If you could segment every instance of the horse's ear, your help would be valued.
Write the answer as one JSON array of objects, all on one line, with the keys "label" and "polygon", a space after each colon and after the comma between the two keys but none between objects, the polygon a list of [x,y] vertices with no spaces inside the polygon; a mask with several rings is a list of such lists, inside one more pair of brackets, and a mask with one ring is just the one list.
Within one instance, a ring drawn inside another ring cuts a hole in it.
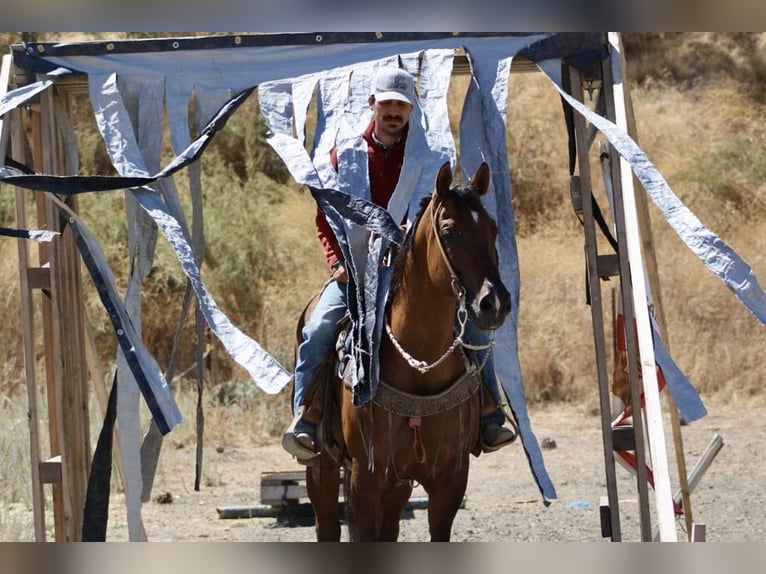
[{"label": "horse's ear", "polygon": [[437,176],[436,181],[436,193],[439,194],[443,193],[449,190],[451,183],[452,185],[453,175],[451,169],[450,162],[445,162],[440,169]]},{"label": "horse's ear", "polygon": [[490,178],[490,171],[487,163],[483,162],[478,168],[470,182],[471,186],[475,188],[479,196],[483,196],[489,188]]}]

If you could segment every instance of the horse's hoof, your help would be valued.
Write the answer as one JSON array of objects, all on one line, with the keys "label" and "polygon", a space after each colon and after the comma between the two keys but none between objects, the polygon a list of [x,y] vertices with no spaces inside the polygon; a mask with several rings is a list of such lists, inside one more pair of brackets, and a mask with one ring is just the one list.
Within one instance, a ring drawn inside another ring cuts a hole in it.
[{"label": "horse's hoof", "polygon": [[515,440],[517,436],[515,432],[495,422],[485,424],[482,430],[481,450],[485,453],[493,452],[501,448],[510,444]]}]

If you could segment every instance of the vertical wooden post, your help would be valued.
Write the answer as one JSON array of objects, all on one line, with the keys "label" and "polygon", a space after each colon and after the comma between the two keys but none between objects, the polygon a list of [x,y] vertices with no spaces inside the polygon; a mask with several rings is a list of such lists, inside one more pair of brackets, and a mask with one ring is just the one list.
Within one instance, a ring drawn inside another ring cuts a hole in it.
[{"label": "vertical wooden post", "polygon": [[[37,381],[35,365],[33,297],[29,279],[29,257],[27,241],[18,241],[19,276],[20,282],[21,317],[25,375],[27,392],[31,474],[32,482],[31,486],[32,494],[35,540],[39,542],[46,542],[45,506],[43,488],[40,476],[40,466],[41,462],[39,428]],[[17,108],[11,114],[11,150],[13,158],[24,163],[28,161],[25,154],[24,135],[20,112]],[[27,220],[26,211],[27,192],[16,187],[16,220],[19,228],[25,228]]]},{"label": "vertical wooden post", "polygon": [[[47,289],[43,290],[40,304],[41,310],[46,388],[48,416],[49,456],[53,458],[61,455],[60,437],[58,429],[59,418],[57,384],[56,383],[54,358],[56,353],[52,330],[52,292],[49,285]],[[41,107],[39,101],[29,105],[31,136],[31,151],[35,170],[41,172],[45,170],[44,153],[43,132],[41,118]],[[66,538],[64,531],[64,504],[62,482],[58,481],[51,483],[54,521],[54,540],[63,542]],[[35,192],[36,215],[38,228],[56,230],[49,226],[45,195],[40,192]],[[50,277],[51,269],[51,246],[45,243],[38,243],[38,259],[40,268],[47,268]]]},{"label": "vertical wooden post", "polygon": [[[638,344],[634,329],[627,329],[625,333],[627,356],[627,367],[633,414],[633,440],[636,459],[636,486],[639,497],[639,508],[641,537],[643,541],[651,540],[651,522],[648,497],[648,474],[646,468],[646,443],[641,406],[639,398],[642,392],[642,382],[639,376],[638,353]],[[627,244],[621,167],[620,162],[610,162],[613,204],[614,208],[614,224],[619,253],[620,298],[626,325],[634,324],[635,310],[633,303],[633,280],[626,249]],[[615,117],[614,94],[614,86],[612,74],[612,62],[611,57],[602,64],[602,88],[605,98],[605,108],[606,116],[614,121]]]},{"label": "vertical wooden post", "polygon": [[[644,409],[652,461],[656,507],[662,541],[677,541],[673,510],[673,501],[667,465],[667,458],[651,331],[643,262],[640,239],[641,235],[637,220],[636,198],[630,165],[620,157],[621,182],[623,194],[627,252],[633,293],[633,301],[641,360],[641,367],[645,405]],[[613,102],[615,107],[615,123],[627,129],[627,117],[623,79],[621,75],[623,63],[620,56],[619,34],[609,33],[611,61]],[[628,333],[632,331],[629,321]]]},{"label": "vertical wooden post", "polygon": [[[611,58],[603,70],[604,82],[602,89],[606,97],[606,115],[623,128],[637,142],[635,122],[629,88],[623,76],[625,61],[619,34],[614,33],[609,35]],[[640,252],[646,262],[645,270],[649,293],[653,294],[651,311],[658,324],[661,336],[667,349],[668,340],[654,246],[652,236],[647,202],[645,194],[638,193],[634,199],[635,219],[640,235]],[[691,536],[691,517],[690,489],[687,478],[678,411],[670,393],[666,392],[664,396],[670,413],[676,457],[679,473],[687,530]],[[632,184],[631,189],[638,188],[640,184],[635,176],[624,176],[619,163],[615,162],[612,166],[612,182],[615,187],[622,187],[622,177],[629,177],[628,182]],[[613,68],[618,79],[618,86],[613,89],[612,72]],[[631,373],[631,392],[636,396],[633,380]],[[641,412],[634,401],[634,411]],[[632,324],[632,320],[626,320],[626,324]],[[630,337],[632,330],[625,334]],[[623,239],[617,238],[623,244]],[[615,209],[621,213],[622,209]]]},{"label": "vertical wooden post", "polygon": [[[603,308],[598,263],[598,247],[591,199],[592,187],[585,119],[579,114],[575,114],[574,121],[577,150],[577,162],[579,177],[571,183],[580,187],[574,192],[582,199],[581,203],[585,240],[586,261],[596,360],[600,405],[608,504],[601,506],[602,520],[602,534],[607,532],[613,542],[621,541],[621,531],[613,445],[611,429],[611,415],[609,381],[606,362],[607,353],[604,330]],[[572,96],[582,102],[583,92],[580,70],[571,66],[569,70]],[[603,521],[608,518],[609,524],[608,529]]]},{"label": "vertical wooden post", "polygon": [[[636,210],[641,238],[641,247],[645,262],[646,274],[653,303],[653,312],[665,348],[670,353],[670,344],[664,308],[655,247],[652,234],[651,221],[646,194],[640,192],[636,197]],[[693,519],[682,435],[678,410],[671,393],[667,390],[664,394],[666,404],[670,417],[682,502],[687,533],[691,541]],[[626,62],[620,34],[610,34],[610,41],[615,44],[623,73],[623,91],[625,103],[627,133],[638,143],[637,129],[629,85],[626,78]],[[634,186],[640,186],[634,175]]]},{"label": "vertical wooden post", "polygon": [[[59,423],[58,428],[62,460],[62,484],[65,491],[64,499],[65,541],[78,541],[82,539],[83,512],[90,465],[90,448],[86,362],[85,353],[79,253],[67,220],[62,218],[59,210],[46,196],[46,213],[49,227],[62,233],[51,249],[51,290],[53,305],[50,328],[53,334],[54,348],[58,350],[55,363],[55,377],[57,386]],[[44,162],[46,173],[57,173],[66,165],[65,150],[61,144],[57,128],[54,100],[56,93],[50,89],[41,96],[41,118],[43,126]],[[76,201],[73,197],[68,203],[76,211]]]},{"label": "vertical wooden post", "polygon": [[[79,253],[66,221],[46,194],[37,192],[36,197],[37,227],[61,233],[51,244],[39,243],[38,254],[40,268],[45,270],[46,286],[42,290],[41,307],[50,447],[50,467],[61,471],[50,481],[52,489],[55,541],[79,541],[82,537],[83,511],[90,465],[90,448],[86,360],[85,354]],[[42,94],[38,102],[30,106],[30,118],[33,164],[38,172],[56,174],[65,163],[65,151],[59,140],[52,90]],[[23,311],[26,365],[29,389],[35,387],[34,374],[35,353],[29,347],[34,345],[31,298]],[[30,427],[33,455],[38,461],[32,471],[33,491],[41,496],[42,483],[36,415],[34,421],[30,421]],[[35,506],[36,539],[44,541],[44,507],[41,499]],[[20,253],[20,273],[22,277],[22,289],[29,296],[29,283],[23,278],[31,272],[25,247]],[[33,390],[28,390],[30,409],[36,409],[37,398]],[[13,146],[22,146],[24,132],[19,128]],[[70,202],[75,210],[77,202]]]}]

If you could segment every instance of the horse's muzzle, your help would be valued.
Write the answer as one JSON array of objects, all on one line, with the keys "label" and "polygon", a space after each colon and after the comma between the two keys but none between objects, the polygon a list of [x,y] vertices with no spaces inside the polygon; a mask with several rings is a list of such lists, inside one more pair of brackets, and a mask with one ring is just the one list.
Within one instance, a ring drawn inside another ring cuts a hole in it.
[{"label": "horse's muzzle", "polygon": [[509,293],[502,283],[495,285],[490,280],[485,280],[477,296],[469,307],[474,322],[479,329],[490,330],[494,330],[500,327],[505,320],[511,309],[511,299]]}]

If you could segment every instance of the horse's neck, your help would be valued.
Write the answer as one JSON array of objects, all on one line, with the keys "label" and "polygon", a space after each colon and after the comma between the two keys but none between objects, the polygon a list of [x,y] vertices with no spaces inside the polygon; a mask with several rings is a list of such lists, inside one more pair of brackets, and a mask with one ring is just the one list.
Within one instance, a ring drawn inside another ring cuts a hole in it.
[{"label": "horse's neck", "polygon": [[[404,288],[398,292],[390,303],[388,317],[391,330],[403,349],[415,358],[430,364],[441,358],[454,341],[455,301],[450,289],[444,286],[449,284],[447,277],[440,285],[436,285],[425,270],[426,253],[422,252],[414,259],[410,257],[406,263]],[[437,391],[453,381],[464,370],[464,362],[458,350],[451,352],[440,365],[423,374],[411,367],[391,343],[388,337],[384,334],[381,350],[384,358],[381,362],[382,378],[404,390],[420,391],[424,386],[433,386]]]},{"label": "horse's neck", "polygon": [[421,348],[427,356],[420,357],[429,362],[438,358],[454,339],[455,301],[453,297],[444,295],[427,282],[417,285],[407,284],[407,297],[399,297],[390,305],[390,326],[397,339],[403,344],[407,343]]}]

